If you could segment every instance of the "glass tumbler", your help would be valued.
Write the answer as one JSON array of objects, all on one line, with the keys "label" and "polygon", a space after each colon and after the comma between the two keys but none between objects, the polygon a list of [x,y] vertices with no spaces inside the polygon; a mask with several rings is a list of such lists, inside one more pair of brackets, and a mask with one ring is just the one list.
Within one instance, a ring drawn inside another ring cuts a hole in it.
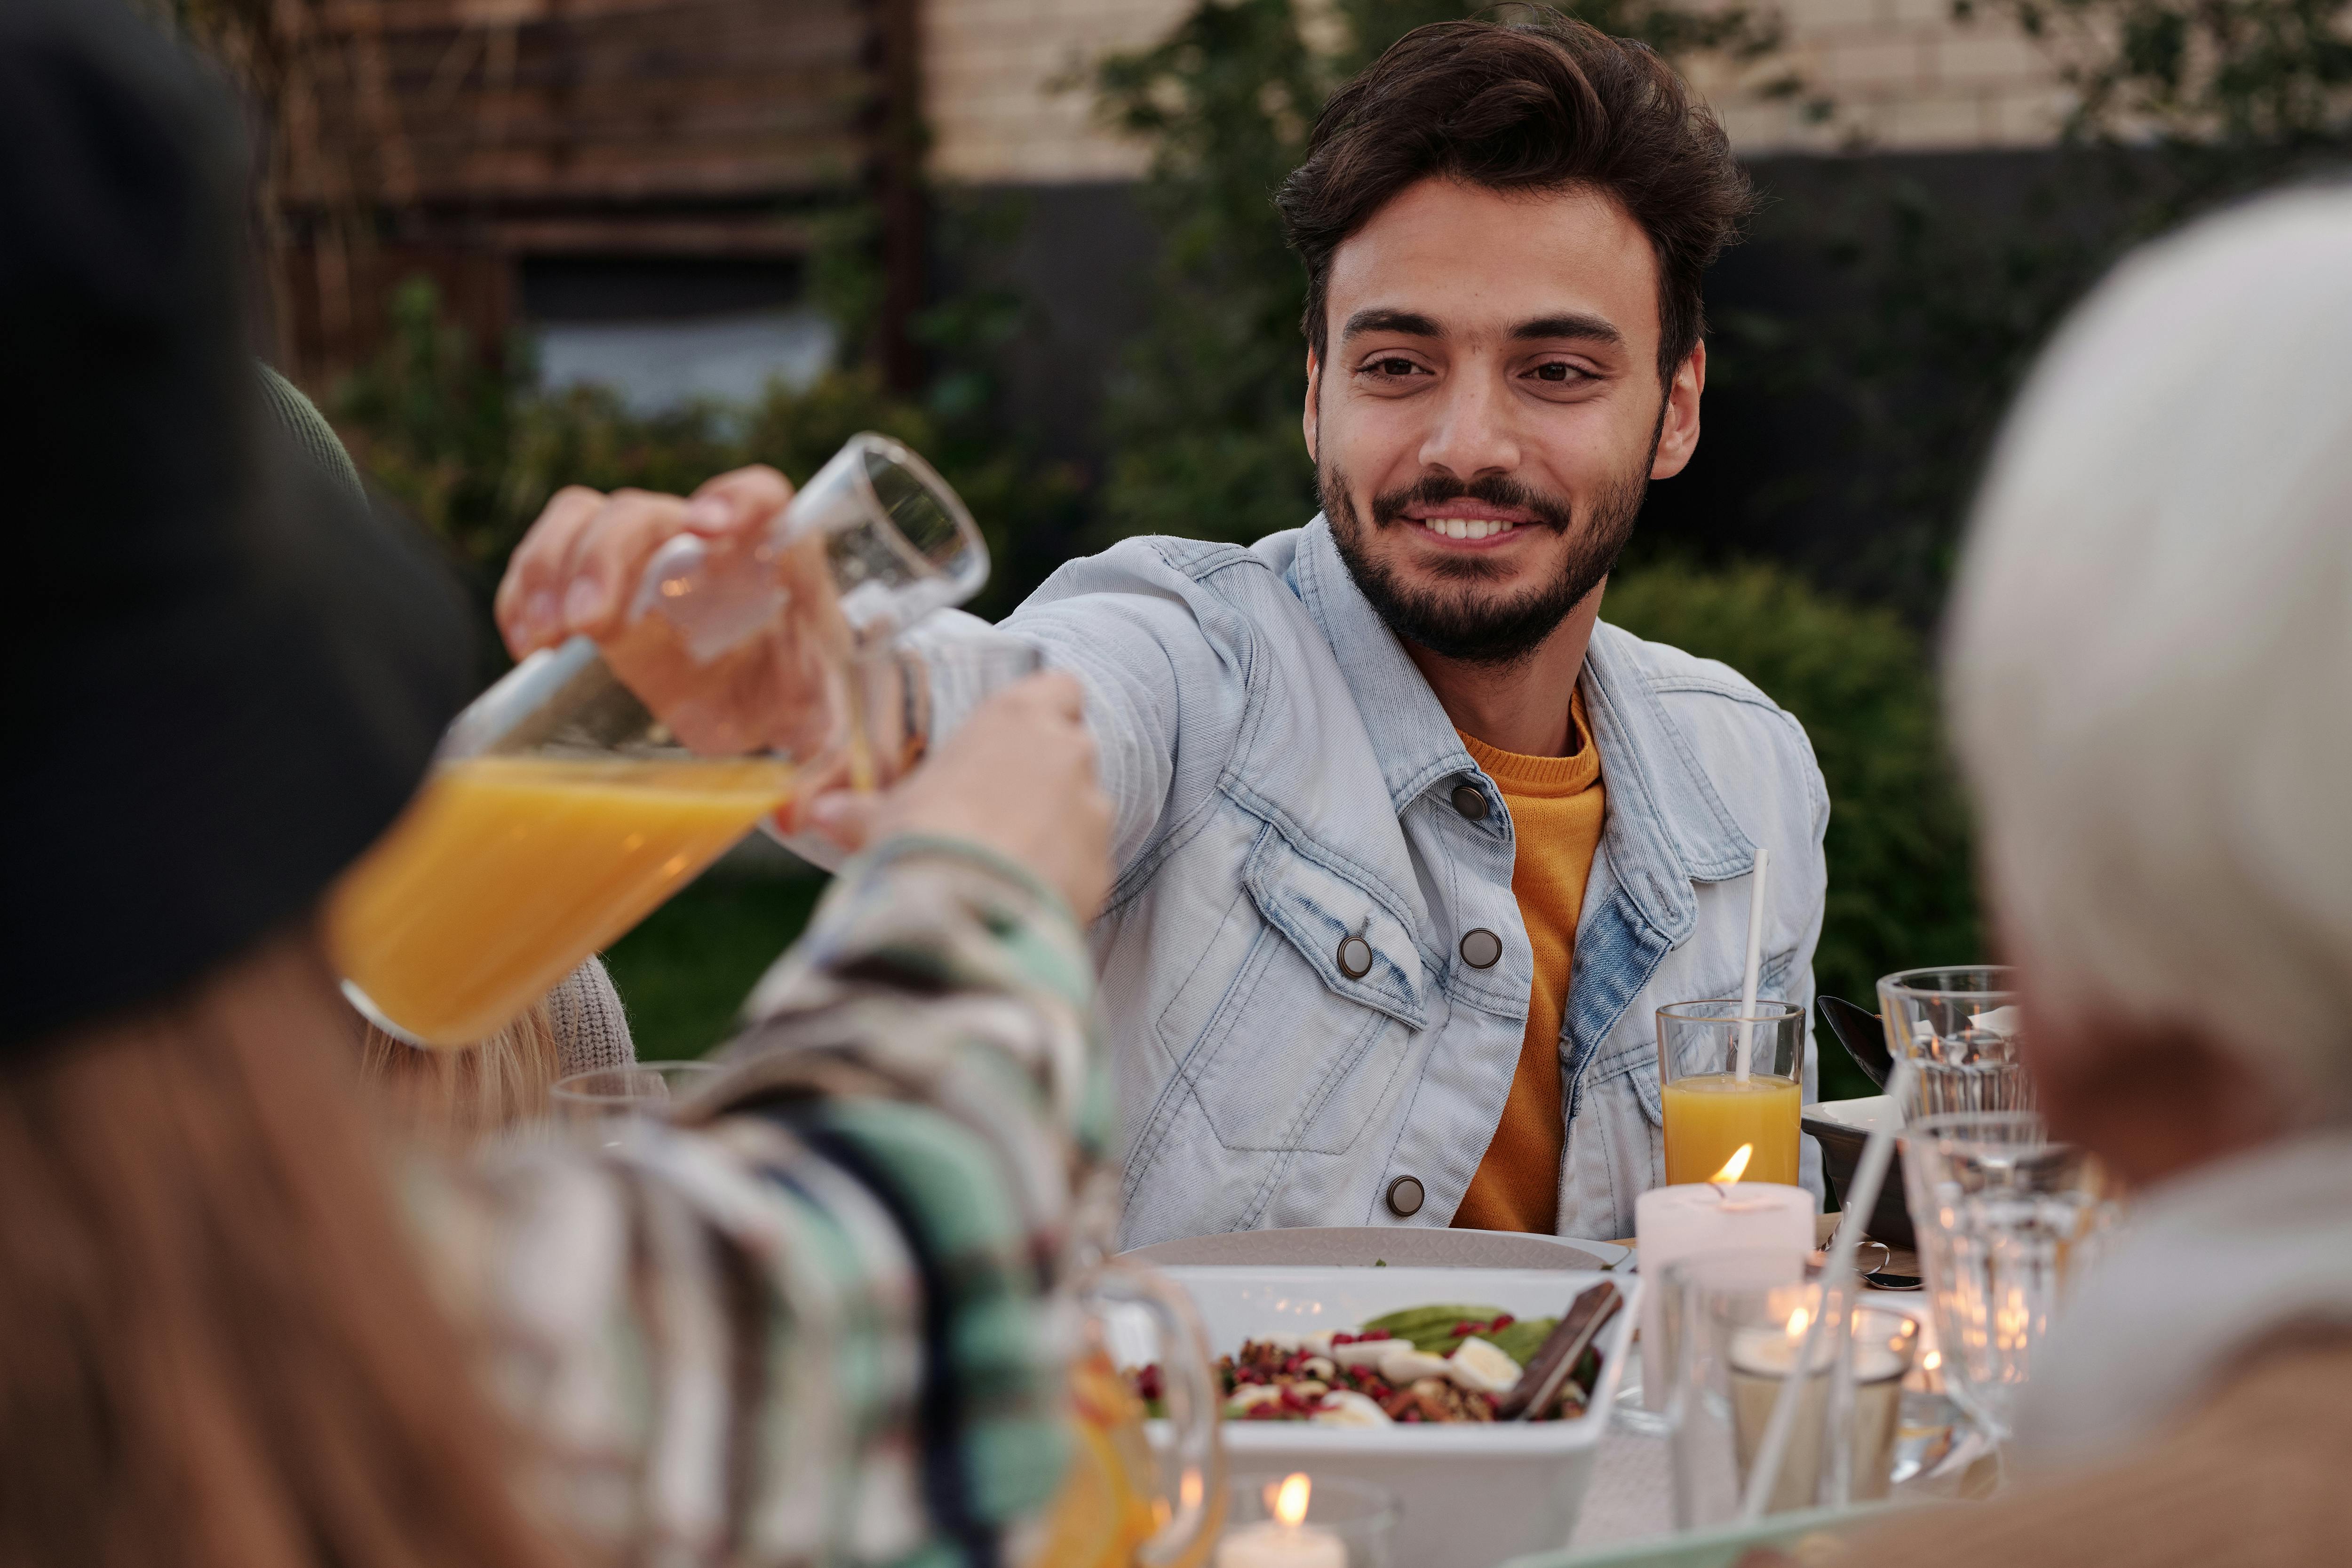
[{"label": "glass tumbler", "polygon": [[1948,1392],[1998,1440],[2011,1436],[2016,1401],[2069,1276],[2090,1258],[2119,1210],[2100,1163],[2077,1147],[2050,1141],[2039,1117],[2030,1112],[1945,1113],[1913,1122],[1903,1134],[1905,1178]]},{"label": "glass tumbler", "polygon": [[1749,1160],[1731,1179],[1798,1184],[1804,1011],[1788,1003],[1760,1001],[1744,1016],[1738,998],[1670,1004],[1656,1010],[1667,1184],[1702,1183],[1717,1177],[1746,1145]]},{"label": "glass tumbler", "polygon": [[942,726],[956,722],[996,692],[1044,668],[1035,645],[988,628],[945,639],[904,638],[853,659],[848,672],[848,732],[840,769],[845,783],[859,790],[887,788],[918,765],[942,733]]},{"label": "glass tumbler", "polygon": [[696,1059],[646,1063],[573,1073],[559,1079],[550,1089],[550,1106],[558,1118],[575,1122],[594,1122],[643,1115],[667,1116],[673,1105],[685,1102],[719,1078],[723,1068],[718,1064]]},{"label": "glass tumbler", "polygon": [[824,769],[847,743],[847,669],[857,650],[880,646],[917,617],[967,597],[986,579],[987,552],[963,505],[921,458],[895,441],[867,433],[852,438],[763,531],[732,540],[674,536],[648,562],[623,628],[601,647],[582,637],[530,656],[459,715],[446,735],[425,784],[401,820],[334,887],[327,909],[328,942],[352,1004],[384,1031],[418,1045],[458,1047],[493,1034],[594,952],[611,944],[792,796],[798,765]]},{"label": "glass tumbler", "polygon": [[2034,1104],[2031,1083],[2019,1055],[2014,971],[2005,965],[1918,969],[1885,975],[1876,983],[1890,1056],[1914,1059],[1915,1089],[1904,1110],[1911,1117],[1950,1111],[2029,1110]]}]

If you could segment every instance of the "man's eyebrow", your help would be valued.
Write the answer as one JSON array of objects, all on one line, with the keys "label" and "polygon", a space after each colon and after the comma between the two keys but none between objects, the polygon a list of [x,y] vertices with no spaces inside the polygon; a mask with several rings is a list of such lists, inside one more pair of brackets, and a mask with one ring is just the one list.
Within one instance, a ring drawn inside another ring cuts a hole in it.
[{"label": "man's eyebrow", "polygon": [[1622,347],[1623,336],[1611,322],[1600,317],[1580,313],[1566,313],[1532,319],[1519,323],[1511,330],[1510,337],[1519,341],[1561,339],[1579,340]]},{"label": "man's eyebrow", "polygon": [[1432,318],[1412,311],[1381,308],[1371,308],[1357,311],[1347,321],[1341,334],[1343,340],[1366,332],[1392,332],[1412,336],[1442,339],[1446,335],[1442,327]]}]

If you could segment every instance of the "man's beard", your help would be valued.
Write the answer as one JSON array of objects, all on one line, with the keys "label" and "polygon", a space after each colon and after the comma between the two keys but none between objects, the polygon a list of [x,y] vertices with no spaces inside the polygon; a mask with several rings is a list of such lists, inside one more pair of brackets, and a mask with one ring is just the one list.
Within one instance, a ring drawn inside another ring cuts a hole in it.
[{"label": "man's beard", "polygon": [[1648,462],[1601,490],[1580,526],[1567,502],[1501,476],[1488,476],[1465,483],[1448,476],[1433,476],[1372,499],[1374,527],[1423,526],[1402,516],[1405,508],[1466,498],[1534,514],[1536,521],[1517,526],[1546,528],[1571,542],[1569,554],[1552,582],[1500,601],[1478,594],[1478,585],[1503,574],[1500,565],[1480,554],[1446,555],[1432,563],[1434,571],[1461,584],[1458,587],[1421,588],[1400,581],[1396,572],[1370,553],[1344,473],[1333,466],[1318,468],[1318,490],[1337,546],[1360,591],[1395,636],[1443,657],[1477,666],[1505,668],[1527,658],[1578,605],[1610,574],[1630,537],[1646,490]]}]

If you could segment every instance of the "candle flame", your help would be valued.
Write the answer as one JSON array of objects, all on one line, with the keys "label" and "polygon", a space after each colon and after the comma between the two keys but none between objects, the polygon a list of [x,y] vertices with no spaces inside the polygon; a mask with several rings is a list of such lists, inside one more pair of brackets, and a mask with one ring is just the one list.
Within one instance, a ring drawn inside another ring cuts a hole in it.
[{"label": "candle flame", "polygon": [[1713,1184],[1733,1184],[1738,1182],[1750,1161],[1753,1151],[1753,1143],[1743,1143],[1716,1173],[1708,1179]]},{"label": "candle flame", "polygon": [[1800,1341],[1803,1338],[1811,1321],[1811,1315],[1807,1308],[1801,1305],[1792,1310],[1787,1321],[1786,1328],[1787,1337],[1792,1342]]},{"label": "candle flame", "polygon": [[1284,1526],[1296,1527],[1302,1523],[1307,1512],[1311,1488],[1310,1479],[1304,1472],[1295,1472],[1285,1479],[1280,1485],[1274,1510],[1276,1518]]}]

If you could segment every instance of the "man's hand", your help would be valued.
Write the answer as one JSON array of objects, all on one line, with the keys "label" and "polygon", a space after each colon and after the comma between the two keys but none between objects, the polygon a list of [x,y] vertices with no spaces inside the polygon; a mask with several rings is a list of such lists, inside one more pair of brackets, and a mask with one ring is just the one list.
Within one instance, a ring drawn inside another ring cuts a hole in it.
[{"label": "man's hand", "polygon": [[579,486],[567,487],[551,498],[512,555],[494,601],[494,613],[509,651],[517,659],[579,633],[604,642],[620,629],[649,558],[670,537],[689,531],[715,539],[741,538],[772,521],[791,501],[793,487],[777,470],[761,464],[707,480],[689,499],[627,489],[609,495]]},{"label": "man's hand", "polygon": [[1050,672],[1026,678],[987,700],[906,781],[881,796],[829,795],[817,807],[828,834],[854,846],[901,832],[938,835],[973,842],[1021,865],[1063,895],[1081,922],[1092,918],[1110,885],[1111,806],[1098,782],[1094,742],[1083,717],[1080,687],[1070,675]]},{"label": "man's hand", "polygon": [[[789,504],[793,488],[775,469],[758,465],[709,479],[688,499],[630,489],[608,495],[575,486],[552,498],[512,556],[493,605],[507,646],[517,658],[580,634],[595,639],[614,673],[690,748],[725,756],[766,748],[807,762],[837,744],[842,721],[838,674],[849,647],[820,537],[810,536],[776,553],[764,552],[763,531]],[[678,611],[639,615],[638,594],[648,563],[664,545],[688,532],[709,542],[704,566],[715,583],[750,573],[782,594],[783,612],[752,634],[718,651],[694,648],[671,621],[703,600],[677,600]]]}]

